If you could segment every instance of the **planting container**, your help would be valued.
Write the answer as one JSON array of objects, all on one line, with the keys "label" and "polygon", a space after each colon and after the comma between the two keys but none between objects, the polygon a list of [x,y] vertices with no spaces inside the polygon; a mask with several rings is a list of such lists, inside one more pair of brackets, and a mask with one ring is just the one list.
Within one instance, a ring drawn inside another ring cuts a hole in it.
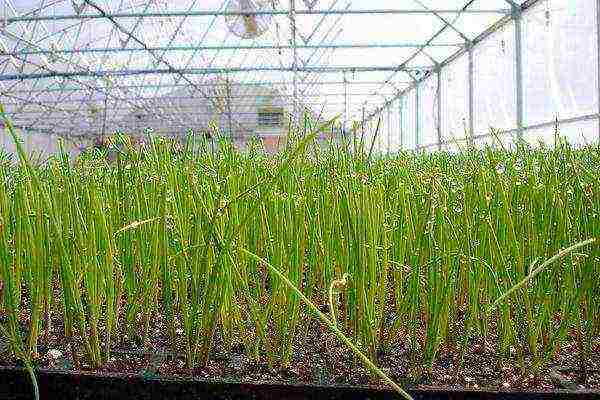
[{"label": "planting container", "polygon": [[[320,399],[349,400],[385,400],[402,398],[392,391],[364,387],[297,385],[266,383],[219,382],[185,378],[146,378],[140,375],[124,374],[76,373],[68,371],[38,370],[37,376],[41,399],[89,400],[118,399],[167,399],[171,400],[190,399],[215,400],[236,399],[271,400],[283,399],[288,400]],[[441,400],[450,399],[457,400],[476,399],[499,400],[563,400],[571,399],[583,400],[600,399],[600,392],[585,391],[525,392],[480,391],[456,389],[432,389],[430,390],[408,390],[415,400]],[[32,386],[26,371],[21,368],[0,367],[0,399],[23,400],[33,398]]]}]

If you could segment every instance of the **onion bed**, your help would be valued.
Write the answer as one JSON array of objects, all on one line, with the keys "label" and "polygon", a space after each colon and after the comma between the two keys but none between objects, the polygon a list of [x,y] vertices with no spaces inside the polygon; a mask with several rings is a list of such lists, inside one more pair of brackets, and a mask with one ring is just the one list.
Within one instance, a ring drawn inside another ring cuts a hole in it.
[{"label": "onion bed", "polygon": [[[600,253],[594,239],[600,237],[600,147],[592,146],[576,149],[561,141],[554,149],[516,144],[513,149],[468,149],[459,153],[401,153],[391,156],[374,156],[369,145],[350,153],[344,144],[317,145],[316,138],[326,127],[307,123],[304,133],[278,155],[266,155],[257,147],[241,153],[223,140],[216,150],[202,138],[189,140],[183,147],[168,139],[152,138],[145,148],[134,147],[123,135],[112,138],[116,154],[112,161],[101,151],[86,152],[73,163],[64,152],[43,163],[34,163],[21,151],[19,163],[0,164],[0,246],[1,334],[7,337],[12,355],[34,364],[40,346],[56,329],[89,365],[96,368],[106,364],[114,347],[131,339],[150,349],[157,322],[190,369],[207,365],[217,337],[227,352],[241,343],[250,357],[284,369],[292,362],[295,346],[305,340],[307,319],[316,316],[337,332],[339,339],[375,366],[382,351],[403,342],[409,349],[409,358],[400,360],[416,373],[428,372],[442,349],[451,349],[460,359],[473,339],[489,342],[501,356],[530,357],[536,371],[547,367],[565,344],[575,342],[583,365],[600,333]],[[565,254],[559,251],[588,240]],[[63,322],[59,328],[51,325],[57,316]]]}]

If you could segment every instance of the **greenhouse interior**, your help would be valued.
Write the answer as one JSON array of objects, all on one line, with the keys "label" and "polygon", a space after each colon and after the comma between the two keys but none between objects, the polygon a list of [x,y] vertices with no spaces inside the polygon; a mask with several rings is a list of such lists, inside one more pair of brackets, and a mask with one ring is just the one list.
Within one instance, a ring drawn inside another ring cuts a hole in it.
[{"label": "greenhouse interior", "polygon": [[225,388],[225,394],[202,392],[208,398],[374,398],[450,398],[461,390],[490,399],[497,393],[563,395],[565,399],[600,398],[600,0],[0,0],[0,371],[0,398],[138,398],[97,385],[90,375],[138,383],[140,392],[171,378]]}]

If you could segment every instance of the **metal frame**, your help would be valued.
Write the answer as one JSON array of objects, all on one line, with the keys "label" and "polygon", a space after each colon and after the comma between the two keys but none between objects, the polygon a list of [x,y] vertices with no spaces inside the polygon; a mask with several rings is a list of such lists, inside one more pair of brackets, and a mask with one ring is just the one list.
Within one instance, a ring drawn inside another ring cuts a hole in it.
[{"label": "metal frame", "polygon": [[422,90],[421,82],[416,82],[415,89],[415,111],[414,109],[415,115],[415,144],[418,145],[420,141],[421,135],[421,123],[420,119],[421,113],[421,88]]},{"label": "metal frame", "polygon": [[[528,0],[521,3],[505,0],[506,8],[477,9],[474,0],[464,0],[464,7],[431,9],[419,0],[413,0],[416,8],[358,9],[352,6],[352,0],[336,0],[326,9],[308,10],[295,0],[288,0],[275,9],[257,10],[253,15],[271,18],[272,27],[263,37],[253,40],[236,39],[229,33],[214,34],[222,17],[240,17],[248,13],[228,10],[227,0],[217,0],[221,6],[201,10],[199,0],[188,0],[188,7],[180,10],[159,9],[151,0],[130,1],[126,7],[110,7],[111,1],[100,4],[92,0],[84,0],[88,7],[81,13],[57,12],[53,4],[40,0],[40,6],[18,15],[12,0],[5,1],[10,12],[0,30],[0,102],[7,104],[9,113],[19,126],[47,126],[63,136],[75,135],[77,123],[90,128],[86,135],[103,134],[114,125],[129,126],[131,121],[110,121],[111,116],[137,112],[156,113],[164,120],[163,129],[183,128],[192,121],[181,106],[169,104],[174,100],[185,100],[187,95],[177,94],[176,90],[190,88],[193,97],[203,98],[212,105],[224,97],[213,91],[223,78],[234,81],[244,89],[239,93],[232,93],[228,85],[226,110],[219,111],[227,119],[232,138],[240,133],[233,114],[244,115],[234,106],[247,107],[256,99],[256,87],[273,87],[294,120],[307,109],[316,116],[325,105],[330,115],[343,114],[343,127],[347,130],[353,118],[368,126],[370,120],[381,117],[391,133],[392,115],[398,115],[400,147],[405,147],[404,119],[407,112],[414,112],[416,148],[442,148],[444,127],[442,70],[463,54],[468,56],[468,109],[468,141],[472,142],[482,137],[475,129],[476,101],[474,47],[508,24],[514,24],[516,121],[515,129],[504,132],[522,138],[526,130],[547,125],[527,126],[525,116],[522,14],[544,0]],[[346,39],[343,23],[347,18],[378,14],[382,18],[405,15],[430,17],[440,28],[419,40],[386,42],[371,39],[360,43]],[[436,144],[421,147],[421,128],[422,82],[433,74],[437,77]],[[385,66],[358,57],[355,65],[335,65],[335,57],[346,52],[372,49],[400,51],[405,48],[409,53]],[[494,24],[474,37],[461,31],[460,18],[466,15],[497,15]],[[598,73],[598,113],[559,121],[565,123],[597,119],[600,114],[600,29],[597,29]],[[90,123],[88,105],[101,103],[104,113],[97,123]],[[406,95],[415,89],[414,111],[405,105]],[[596,23],[600,28],[600,0],[596,0]],[[441,40],[448,31],[458,37],[456,41]],[[86,34],[97,29],[103,32],[86,41]],[[436,51],[450,49],[451,55],[436,56]],[[373,90],[355,90],[373,85]],[[168,40],[152,40],[152,35]],[[386,144],[390,151],[389,133]]]},{"label": "metal frame", "polygon": [[437,81],[436,88],[437,106],[436,113],[437,125],[436,129],[437,139],[437,144],[438,150],[442,149],[442,105],[442,87],[441,83],[442,77],[441,73],[441,69],[438,65],[436,72],[437,78],[436,76]]},{"label": "metal frame", "polygon": [[404,121],[403,117],[404,109],[404,104],[405,98],[404,96],[397,98],[399,105],[399,124],[400,146],[400,150],[404,150]]},{"label": "metal frame", "polygon": [[467,43],[468,65],[468,69],[467,73],[468,79],[468,128],[467,136],[469,140],[469,144],[473,145],[473,139],[475,134],[474,123],[474,118],[475,108],[474,104],[475,100],[474,95],[475,90],[474,71],[474,60],[473,47],[472,43]]},{"label": "metal frame", "polygon": [[523,49],[522,42],[523,38],[522,27],[522,11],[519,7],[513,6],[513,11],[512,16],[515,26],[515,62],[516,84],[516,117],[517,137],[522,140],[524,125],[524,100],[523,77]]},{"label": "metal frame", "polygon": [[[597,91],[598,113],[600,116],[600,0],[596,0],[596,26],[597,30],[596,34],[597,38],[597,76],[598,84]],[[597,127],[599,128],[598,133],[598,145],[600,145],[600,119]]]},{"label": "metal frame", "polygon": [[[142,52],[149,51],[169,51],[178,52],[201,51],[225,51],[248,50],[290,50],[294,48],[292,45],[244,45],[241,44],[232,46],[172,46],[150,47],[148,49],[131,47],[81,48],[76,49],[72,48],[32,50],[23,50],[6,53],[5,55],[14,57],[32,55],[99,53]],[[455,48],[460,48],[464,44],[458,43],[440,43],[427,45],[426,43],[380,43],[375,42],[362,44],[357,43],[345,44],[317,44],[307,45],[297,44],[295,48],[299,50],[308,49],[312,50],[317,49],[373,49],[377,48],[386,49],[432,47],[437,47],[442,48],[446,47]]]},{"label": "metal frame", "polygon": [[[472,9],[468,10],[454,9],[366,9],[340,10],[298,10],[295,14],[299,16],[322,15],[349,15],[380,14],[384,15],[397,14],[419,15],[440,14],[454,14],[458,13],[477,14],[502,14],[506,15],[511,13],[511,8],[505,9]],[[189,11],[150,12],[140,13],[133,12],[129,13],[107,13],[105,17],[118,18],[153,18],[186,17],[229,16],[242,16],[248,14],[243,12],[222,11],[212,10],[194,10]],[[7,18],[7,23],[48,21],[67,20],[103,19],[105,16],[98,14],[85,14],[39,15],[34,11],[27,15],[11,17]],[[259,11],[252,12],[258,16],[264,15],[273,16],[289,16],[289,9],[287,10]]]},{"label": "metal frame", "polygon": [[392,65],[386,66],[346,66],[292,67],[281,66],[232,67],[212,68],[188,68],[184,69],[171,67],[158,69],[133,69],[111,70],[101,70],[93,71],[87,70],[67,72],[59,71],[54,71],[28,74],[24,73],[0,75],[0,81],[14,81],[35,80],[46,78],[101,77],[114,76],[151,75],[173,74],[190,75],[215,75],[227,73],[262,72],[287,72],[296,73],[300,72],[317,73],[354,72],[390,72],[421,70],[428,70],[432,67],[424,66],[404,67]]},{"label": "metal frame", "polygon": [[[474,61],[473,48],[510,23],[514,21],[515,33],[514,37],[515,55],[514,65],[515,75],[515,105],[516,115],[515,128],[501,132],[502,134],[513,135],[518,139],[522,139],[526,131],[554,126],[557,121],[550,121],[529,126],[525,122],[524,107],[525,103],[523,73],[523,43],[522,14],[540,4],[544,0],[527,0],[520,5],[510,0],[505,0],[511,7],[510,15],[508,15],[483,32],[479,36],[468,42],[452,56],[440,63],[439,68],[444,68],[466,53],[469,59],[467,76],[468,84],[468,132],[467,141],[471,142],[478,139],[489,137],[489,133],[479,134],[475,132],[473,118],[476,112],[474,108],[475,101],[474,88]],[[390,106],[396,98],[400,98],[416,87],[428,77],[428,74],[411,84],[398,94],[386,100],[383,105],[375,109],[367,118],[372,118]],[[600,104],[600,0],[596,0],[596,14],[598,58],[598,100]],[[594,120],[599,120],[600,127],[600,105],[599,105],[598,114],[584,115],[572,118],[558,120],[558,124],[564,124]],[[444,142],[440,135],[436,144],[424,146],[417,143],[416,149],[435,148],[439,149],[450,142]],[[600,128],[598,134],[598,141],[600,144]]]}]

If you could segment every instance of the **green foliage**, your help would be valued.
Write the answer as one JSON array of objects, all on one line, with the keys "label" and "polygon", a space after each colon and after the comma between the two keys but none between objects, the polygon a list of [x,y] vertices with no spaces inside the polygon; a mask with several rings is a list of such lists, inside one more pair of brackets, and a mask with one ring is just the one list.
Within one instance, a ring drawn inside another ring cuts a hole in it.
[{"label": "green foliage", "polygon": [[[532,149],[520,144],[513,152],[489,148],[461,153],[403,154],[377,158],[368,144],[354,155],[344,149],[349,145],[316,146],[315,137],[327,128],[306,123],[308,134],[298,136],[283,153],[269,157],[255,148],[245,153],[223,144],[209,152],[204,141],[178,146],[172,141],[153,138],[147,148],[137,148],[123,139],[113,162],[98,154],[87,154],[72,164],[64,153],[43,163],[31,164],[22,152],[20,164],[0,163],[0,278],[2,282],[2,310],[8,317],[1,325],[14,354],[30,360],[44,334],[52,331],[51,315],[61,314],[66,340],[79,349],[93,367],[103,366],[117,342],[129,339],[150,347],[157,327],[168,333],[175,351],[184,353],[188,368],[206,365],[217,335],[228,349],[241,342],[251,358],[264,358],[271,366],[288,366],[305,332],[305,321],[315,310],[307,304],[335,307],[332,327],[376,365],[380,351],[402,342],[410,344],[412,367],[431,367],[442,345],[463,354],[469,338],[476,337],[495,344],[499,353],[507,356],[511,347],[533,356],[537,368],[545,367],[562,344],[577,339],[583,356],[591,351],[591,342],[600,335],[600,254],[594,245],[561,256],[552,266],[531,277],[532,268],[571,245],[600,235],[600,149],[592,146],[576,150],[561,142],[555,149]],[[508,296],[490,313],[490,306],[507,292]],[[27,327],[20,327],[19,315],[29,315]]]}]

